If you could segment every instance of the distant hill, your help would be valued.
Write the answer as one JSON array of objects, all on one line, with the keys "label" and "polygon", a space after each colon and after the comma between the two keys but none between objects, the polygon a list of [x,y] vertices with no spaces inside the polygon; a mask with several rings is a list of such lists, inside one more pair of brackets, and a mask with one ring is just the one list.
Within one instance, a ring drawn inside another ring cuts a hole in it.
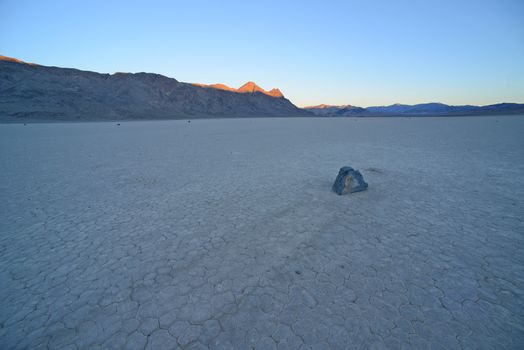
[{"label": "distant hill", "polygon": [[262,116],[277,117],[311,116],[311,113],[295,106],[277,89],[266,91],[251,81],[237,90],[220,84],[209,86],[180,82],[175,79],[152,73],[126,73],[104,74],[67,68],[50,67],[27,63],[10,57],[0,56],[0,120],[57,120],[88,121],[92,120],[163,119],[210,117],[253,117]]},{"label": "distant hill", "polygon": [[524,114],[524,104],[510,103],[505,103],[483,106],[475,106],[471,105],[457,106],[448,105],[440,103],[427,103],[412,105],[396,104],[388,106],[375,106],[365,108],[347,105],[335,106],[321,104],[323,105],[305,107],[304,109],[313,113],[318,116],[399,116],[406,115],[410,116],[457,115],[479,115]]},{"label": "distant hill", "polygon": [[334,116],[348,114],[346,115],[351,115],[357,113],[363,113],[364,109],[360,107],[357,107],[349,105],[334,106],[332,105],[320,104],[322,105],[306,107],[304,109],[312,112],[317,115],[326,116]]}]

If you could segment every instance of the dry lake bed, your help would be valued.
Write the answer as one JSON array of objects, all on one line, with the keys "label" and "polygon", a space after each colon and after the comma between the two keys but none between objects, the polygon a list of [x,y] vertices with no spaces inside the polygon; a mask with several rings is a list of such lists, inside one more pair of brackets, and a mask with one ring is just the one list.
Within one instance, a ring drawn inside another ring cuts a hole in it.
[{"label": "dry lake bed", "polygon": [[[0,348],[5,349],[311,349],[523,349],[524,338],[524,116],[502,117],[247,119],[105,123],[3,124],[0,128]],[[367,191],[344,196],[335,195],[330,188],[341,166],[348,165],[360,170],[369,184]]]}]

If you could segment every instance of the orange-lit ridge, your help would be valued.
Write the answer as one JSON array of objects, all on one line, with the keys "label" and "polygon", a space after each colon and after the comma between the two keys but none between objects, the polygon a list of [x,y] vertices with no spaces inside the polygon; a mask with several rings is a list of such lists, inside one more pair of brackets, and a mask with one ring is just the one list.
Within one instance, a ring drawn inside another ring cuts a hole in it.
[{"label": "orange-lit ridge", "polygon": [[1,55],[0,56],[0,61],[7,61],[19,63],[34,65],[36,65],[37,64],[27,62],[14,58]]},{"label": "orange-lit ridge", "polygon": [[275,88],[271,89],[272,90],[267,91],[263,89],[253,82],[250,81],[243,85],[238,89],[232,88],[223,84],[211,84],[209,85],[196,83],[192,84],[200,87],[217,89],[240,93],[253,93],[258,92],[274,97],[278,98],[283,97],[282,93],[279,89]]}]

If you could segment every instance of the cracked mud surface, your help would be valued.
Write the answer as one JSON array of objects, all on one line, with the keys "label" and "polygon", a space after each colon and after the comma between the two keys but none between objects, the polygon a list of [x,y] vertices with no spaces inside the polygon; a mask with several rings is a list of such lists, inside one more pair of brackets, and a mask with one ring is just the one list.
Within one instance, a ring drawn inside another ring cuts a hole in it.
[{"label": "cracked mud surface", "polygon": [[[400,349],[516,349],[524,347],[524,117],[484,117],[480,118],[261,119],[117,123],[0,125],[0,348],[5,349],[179,349],[344,349],[349,348]],[[360,170],[369,184],[368,191],[337,197],[330,189],[339,169],[346,164]]]}]

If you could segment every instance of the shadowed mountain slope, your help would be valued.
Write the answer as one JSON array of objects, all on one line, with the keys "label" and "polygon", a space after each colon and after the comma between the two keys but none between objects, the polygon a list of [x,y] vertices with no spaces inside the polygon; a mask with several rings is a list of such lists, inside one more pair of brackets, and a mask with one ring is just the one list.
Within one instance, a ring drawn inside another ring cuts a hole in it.
[{"label": "shadowed mountain slope", "polygon": [[246,84],[241,91],[229,89],[224,85],[212,86],[203,86],[180,82],[175,79],[152,73],[126,73],[104,74],[67,68],[50,67],[26,63],[16,59],[0,56],[0,119],[63,120],[81,120],[168,119],[210,117],[239,117],[276,116],[280,117],[311,116],[312,114],[295,106],[280,93],[267,92],[253,83]]}]

